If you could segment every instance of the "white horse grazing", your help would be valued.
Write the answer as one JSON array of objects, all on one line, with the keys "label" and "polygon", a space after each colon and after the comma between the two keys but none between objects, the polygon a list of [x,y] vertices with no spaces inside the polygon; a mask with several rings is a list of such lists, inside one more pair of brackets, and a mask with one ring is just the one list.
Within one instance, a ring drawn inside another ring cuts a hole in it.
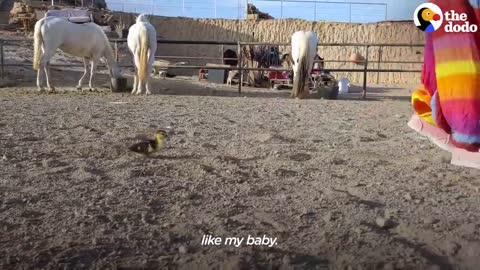
[{"label": "white horse grazing", "polygon": [[44,71],[46,75],[47,86],[50,91],[55,91],[50,81],[49,62],[59,47],[64,52],[78,57],[82,57],[84,61],[84,73],[78,82],[77,89],[81,90],[83,80],[87,73],[87,60],[91,64],[89,85],[90,90],[94,90],[93,82],[93,78],[98,62],[102,57],[106,60],[112,80],[120,77],[120,72],[117,64],[115,60],[114,54],[107,37],[101,27],[94,23],[75,24],[62,17],[45,17],[36,22],[34,32],[34,54],[33,69],[38,70],[37,77],[37,86],[39,91],[43,91],[41,76]]},{"label": "white horse grazing", "polygon": [[298,31],[293,34],[291,40],[292,51],[291,56],[293,60],[294,81],[293,86],[292,93],[292,97],[299,98],[305,97],[308,93],[308,89],[304,89],[309,86],[308,85],[309,80],[317,50],[317,45],[318,41],[317,37],[315,33],[310,31],[307,32],[303,31]]},{"label": "white horse grazing", "polygon": [[152,71],[157,47],[157,34],[155,28],[149,22],[145,14],[142,14],[137,17],[135,24],[130,27],[127,39],[128,46],[133,55],[135,67],[134,83],[133,86],[132,94],[140,94],[145,86],[146,92],[147,95],[151,94],[150,87],[149,77]]}]

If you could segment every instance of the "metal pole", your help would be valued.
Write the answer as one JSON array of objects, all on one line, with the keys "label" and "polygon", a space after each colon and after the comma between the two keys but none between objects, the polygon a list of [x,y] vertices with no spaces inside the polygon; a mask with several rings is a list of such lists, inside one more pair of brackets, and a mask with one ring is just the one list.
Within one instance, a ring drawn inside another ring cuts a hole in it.
[{"label": "metal pole", "polygon": [[237,3],[237,19],[240,19],[240,0],[238,0]]},{"label": "metal pole", "polygon": [[1,73],[1,78],[4,78],[4,41],[2,40],[0,40],[0,57]]},{"label": "metal pole", "polygon": [[238,66],[239,76],[238,93],[241,94],[242,87],[243,81],[243,74],[242,55],[241,50],[242,52],[242,47],[239,41],[237,46],[238,54]]},{"label": "metal pole", "polygon": [[[379,47],[378,56],[378,60],[377,69],[380,69],[380,66],[382,58],[383,47],[381,46]],[[377,72],[377,85],[379,82],[379,72]]]},{"label": "metal pole", "polygon": [[116,41],[115,41],[115,57],[117,64],[119,60],[118,46],[118,42]]},{"label": "metal pole", "polygon": [[350,3],[349,6],[349,21],[351,24],[352,20],[352,3]]},{"label": "metal pole", "polygon": [[283,0],[281,0],[281,19],[283,19]]},{"label": "metal pole", "polygon": [[225,61],[224,56],[224,45],[221,45],[221,59],[223,65],[224,63],[224,59]]},{"label": "metal pole", "polygon": [[367,73],[368,59],[368,55],[369,47],[367,44],[365,47],[365,53],[364,70],[363,87],[363,93],[362,98],[364,99],[366,98],[367,88]]}]

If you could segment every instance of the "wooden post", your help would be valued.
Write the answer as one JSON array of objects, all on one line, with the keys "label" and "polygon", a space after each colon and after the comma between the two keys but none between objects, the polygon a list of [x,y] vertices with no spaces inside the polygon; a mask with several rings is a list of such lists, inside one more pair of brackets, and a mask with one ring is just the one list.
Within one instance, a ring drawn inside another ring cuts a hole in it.
[{"label": "wooden post", "polygon": [[242,56],[242,47],[239,40],[238,42],[237,48],[238,52],[238,70],[240,78],[239,77],[238,92],[240,95],[241,93],[243,82],[243,73]]},{"label": "wooden post", "polygon": [[369,45],[366,45],[365,48],[365,53],[364,70],[363,87],[363,93],[362,98],[364,99],[366,98],[367,88],[367,75],[368,57]]}]

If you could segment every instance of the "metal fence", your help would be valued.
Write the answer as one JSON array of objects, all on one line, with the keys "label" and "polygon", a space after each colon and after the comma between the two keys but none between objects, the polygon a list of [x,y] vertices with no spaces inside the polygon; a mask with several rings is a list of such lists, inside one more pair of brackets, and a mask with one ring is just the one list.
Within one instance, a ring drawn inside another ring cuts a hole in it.
[{"label": "metal fence", "polygon": [[124,12],[143,13],[162,16],[177,17],[211,18],[242,19],[246,17],[247,0],[221,1],[223,0],[204,0],[200,1],[190,0],[141,0],[137,1],[123,0],[113,0],[111,1],[107,1],[108,8],[112,10],[120,11]]},{"label": "metal fence", "polygon": [[175,17],[215,18],[236,19],[242,19],[246,18],[248,4],[253,4],[262,12],[267,13],[276,18],[298,18],[315,21],[320,20],[342,22],[354,22],[361,23],[382,21],[387,20],[387,4],[383,3],[377,3],[356,1],[303,0],[235,0],[231,1],[213,0],[196,1],[192,0],[140,0],[135,2],[126,0],[113,0],[107,2],[108,8],[112,10]]},{"label": "metal fence", "polygon": [[305,0],[246,0],[250,3],[256,6],[260,11],[265,12],[276,18],[298,18],[315,21],[320,20],[338,22],[349,22],[362,23],[375,22],[387,20],[387,11],[388,5],[384,3],[378,3],[354,1],[345,1]]},{"label": "metal fence", "polygon": [[[373,47],[424,47],[424,44],[391,44],[369,43],[364,44],[350,43],[322,43],[317,45],[320,47],[355,47],[362,46],[364,49],[365,60],[363,62],[363,68],[349,69],[331,69],[325,68],[324,71],[331,72],[359,72],[363,73],[363,92],[362,97],[366,99],[367,89],[367,74],[370,72],[376,73],[393,72],[411,72],[418,73],[422,70],[404,69],[368,69],[369,62],[375,62],[369,60],[369,49]],[[289,46],[289,43],[275,43],[253,42],[209,41],[198,41],[176,40],[157,40],[157,43],[162,44],[208,45],[219,46],[237,46],[237,61],[242,64],[242,56],[243,46],[250,45],[266,45]],[[168,65],[163,68],[201,69],[212,69],[237,70],[241,74],[245,71],[292,71],[288,69],[254,68],[245,68],[240,64],[236,67],[218,67],[194,65],[184,66]],[[31,67],[32,64],[5,63],[4,46],[17,46],[16,42],[32,41],[31,39],[13,40],[0,39],[0,67],[1,77],[4,78],[4,68],[10,66],[20,66]],[[114,44],[115,52],[115,56],[118,63],[119,57],[118,44],[126,42],[126,39],[111,39],[110,41]],[[414,64],[423,64],[423,62],[407,61],[379,61],[379,63]],[[238,85],[238,92],[241,93],[243,84],[243,76],[240,76],[240,81]],[[322,62],[349,62],[352,60],[330,60],[326,59]],[[51,64],[52,67],[58,66],[79,67],[83,67],[83,65],[65,65]],[[158,58],[184,58],[184,56],[155,56]],[[189,57],[189,59],[207,59],[204,57]],[[217,58],[209,57],[211,59],[223,60],[223,49],[222,56]],[[122,66],[123,67],[133,67],[132,65]]]}]

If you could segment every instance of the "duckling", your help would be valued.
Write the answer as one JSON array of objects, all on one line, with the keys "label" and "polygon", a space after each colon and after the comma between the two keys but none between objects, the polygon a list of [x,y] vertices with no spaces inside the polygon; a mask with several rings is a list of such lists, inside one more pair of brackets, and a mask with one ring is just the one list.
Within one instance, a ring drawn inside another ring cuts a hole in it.
[{"label": "duckling", "polygon": [[157,151],[164,147],[164,142],[166,138],[168,138],[167,132],[163,130],[159,130],[155,133],[155,137],[154,139],[150,139],[139,142],[130,146],[129,149],[130,150],[134,152],[146,155],[148,155],[153,152]]}]

